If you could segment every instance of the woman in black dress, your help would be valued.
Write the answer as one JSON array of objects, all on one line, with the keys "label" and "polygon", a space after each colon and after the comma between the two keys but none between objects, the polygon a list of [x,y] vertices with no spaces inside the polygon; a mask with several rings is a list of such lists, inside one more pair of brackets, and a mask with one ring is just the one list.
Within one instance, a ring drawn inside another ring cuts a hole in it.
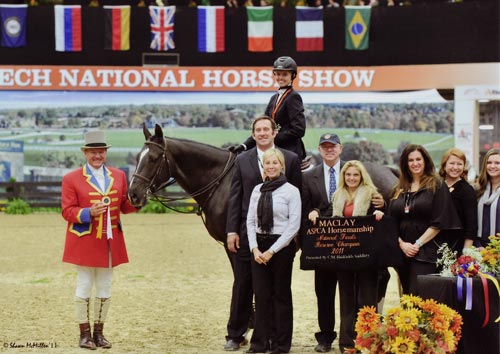
[{"label": "woman in black dress", "polygon": [[389,214],[398,220],[400,233],[399,245],[406,258],[405,264],[397,269],[403,290],[405,294],[411,293],[416,294],[417,286],[417,276],[422,275],[436,273],[437,269],[436,265],[438,244],[434,240],[441,230],[462,228],[460,222],[456,214],[451,196],[447,187],[436,175],[434,171],[434,164],[427,150],[422,145],[409,144],[404,149],[399,160],[400,177],[389,206]]},{"label": "woman in black dress", "polygon": [[467,160],[464,152],[456,148],[452,148],[445,152],[442,158],[439,174],[443,179],[449,190],[457,213],[462,223],[462,230],[446,230],[438,235],[438,243],[447,243],[452,250],[457,251],[457,256],[461,255],[463,248],[472,246],[473,241],[476,237],[477,229],[477,203],[476,192],[470,183],[467,182],[468,168]]}]

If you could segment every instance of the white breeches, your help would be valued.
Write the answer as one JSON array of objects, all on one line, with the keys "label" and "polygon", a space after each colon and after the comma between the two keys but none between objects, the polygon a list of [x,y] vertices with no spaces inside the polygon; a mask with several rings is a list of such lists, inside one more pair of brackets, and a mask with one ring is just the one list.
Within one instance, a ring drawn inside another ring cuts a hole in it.
[{"label": "white breeches", "polygon": [[111,298],[111,289],[113,269],[112,267],[107,268],[89,267],[76,266],[77,270],[77,282],[75,296],[83,299],[87,299],[91,297],[92,288],[95,283],[95,297],[102,298]]}]

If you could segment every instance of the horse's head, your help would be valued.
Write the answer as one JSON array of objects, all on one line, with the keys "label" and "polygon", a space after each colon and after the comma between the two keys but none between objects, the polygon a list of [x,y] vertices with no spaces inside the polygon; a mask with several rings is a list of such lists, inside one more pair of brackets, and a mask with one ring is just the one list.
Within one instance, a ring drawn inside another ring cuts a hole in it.
[{"label": "horse's head", "polygon": [[155,125],[155,133],[153,136],[143,123],[143,130],[146,141],[142,149],[137,157],[137,163],[135,171],[129,185],[128,193],[128,197],[131,203],[136,206],[142,206],[146,203],[148,195],[155,192],[164,186],[171,176],[168,167],[166,157],[166,144],[161,126]]}]

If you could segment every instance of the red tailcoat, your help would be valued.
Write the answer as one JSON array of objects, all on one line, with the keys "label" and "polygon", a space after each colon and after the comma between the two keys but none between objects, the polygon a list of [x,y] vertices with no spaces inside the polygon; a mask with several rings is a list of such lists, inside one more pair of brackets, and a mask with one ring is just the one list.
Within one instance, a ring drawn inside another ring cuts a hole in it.
[{"label": "red tailcoat", "polygon": [[[104,166],[105,190],[101,191],[99,184],[86,165],[65,175],[62,181],[62,216],[68,223],[67,227],[63,261],[81,266],[98,267],[109,267],[109,252],[111,251],[112,267],[128,262],[128,258],[120,220],[120,213],[136,212],[136,208],[130,204],[127,198],[127,180],[124,172],[118,169]],[[89,209],[91,205],[102,201],[106,196],[110,203],[109,208],[111,220],[113,238],[108,240],[104,232],[106,221],[105,216],[91,217]]]}]

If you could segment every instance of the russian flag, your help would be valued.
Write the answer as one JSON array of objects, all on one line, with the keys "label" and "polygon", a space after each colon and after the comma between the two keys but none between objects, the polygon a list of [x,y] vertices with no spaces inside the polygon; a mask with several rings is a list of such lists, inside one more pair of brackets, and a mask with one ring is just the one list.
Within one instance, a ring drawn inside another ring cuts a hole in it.
[{"label": "russian flag", "polygon": [[198,6],[198,52],[224,52],[225,48],[225,11],[224,6]]},{"label": "russian flag", "polygon": [[81,5],[72,5],[68,6],[64,5],[54,5],[55,17],[55,31],[56,51],[64,52],[69,51],[82,51],[82,32],[81,9]]},{"label": "russian flag", "polygon": [[324,32],[323,27],[323,6],[313,8],[301,6],[296,6],[296,51],[323,51],[324,46],[323,43]]}]

